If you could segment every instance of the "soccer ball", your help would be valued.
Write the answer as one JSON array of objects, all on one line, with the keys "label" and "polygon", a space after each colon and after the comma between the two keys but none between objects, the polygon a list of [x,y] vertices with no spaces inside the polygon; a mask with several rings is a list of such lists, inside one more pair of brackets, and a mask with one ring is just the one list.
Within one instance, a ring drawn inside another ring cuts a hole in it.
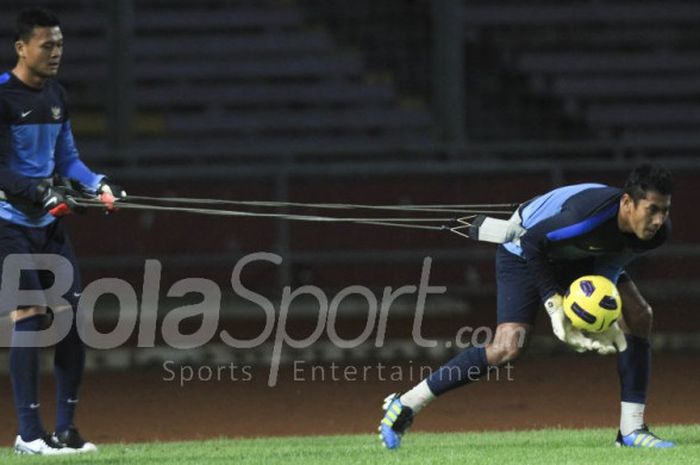
[{"label": "soccer ball", "polygon": [[594,275],[579,277],[569,287],[563,299],[564,312],[574,327],[591,332],[602,332],[608,329],[621,316],[621,299],[614,283],[604,276]]}]

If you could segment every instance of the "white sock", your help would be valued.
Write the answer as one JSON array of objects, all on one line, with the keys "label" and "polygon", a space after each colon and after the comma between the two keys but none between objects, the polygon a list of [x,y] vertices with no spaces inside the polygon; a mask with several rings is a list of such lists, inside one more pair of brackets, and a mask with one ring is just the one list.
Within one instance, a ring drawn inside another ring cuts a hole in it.
[{"label": "white sock", "polygon": [[642,428],[644,424],[644,416],[645,404],[626,402],[621,402],[621,407],[620,430],[622,435],[627,435],[638,429]]},{"label": "white sock", "polygon": [[406,406],[411,408],[416,414],[436,397],[435,396],[430,389],[427,383],[427,380],[423,380],[410,390],[403,394],[400,398],[401,403]]}]

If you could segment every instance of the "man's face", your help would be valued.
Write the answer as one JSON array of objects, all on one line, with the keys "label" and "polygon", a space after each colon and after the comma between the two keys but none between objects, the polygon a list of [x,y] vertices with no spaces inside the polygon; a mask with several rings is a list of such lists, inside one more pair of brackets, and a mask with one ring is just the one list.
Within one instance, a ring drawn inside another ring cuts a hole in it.
[{"label": "man's face", "polygon": [[633,233],[637,237],[642,240],[651,240],[668,217],[671,204],[671,195],[663,195],[654,191],[649,191],[644,198],[640,199],[636,204],[630,196],[624,193],[621,203],[621,212],[624,216],[627,227],[625,232]]},{"label": "man's face", "polygon": [[28,42],[20,40],[16,43],[16,48],[18,55],[28,70],[33,74],[42,78],[50,78],[56,76],[58,71],[62,55],[63,47],[63,37],[59,26],[49,27],[37,27],[33,29],[32,35]]}]

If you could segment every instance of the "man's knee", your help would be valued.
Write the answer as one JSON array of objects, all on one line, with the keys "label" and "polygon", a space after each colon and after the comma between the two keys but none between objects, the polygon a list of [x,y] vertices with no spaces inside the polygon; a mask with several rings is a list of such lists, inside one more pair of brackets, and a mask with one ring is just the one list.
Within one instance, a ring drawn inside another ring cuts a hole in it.
[{"label": "man's knee", "polygon": [[16,322],[37,315],[46,314],[46,307],[29,307],[27,308],[17,309],[11,313],[11,318],[13,322]]},{"label": "man's knee", "polygon": [[528,333],[528,326],[514,323],[506,323],[498,326],[492,343],[487,346],[486,351],[489,365],[496,366],[515,361],[523,352],[526,346]]},{"label": "man's knee", "polygon": [[45,307],[28,307],[30,308],[17,309],[11,313],[11,318],[14,323],[32,317],[39,316],[42,318],[42,322],[40,328],[42,330],[50,327],[54,317],[53,312],[49,309]]},{"label": "man's knee", "polygon": [[624,332],[642,338],[648,338],[651,333],[653,321],[653,312],[651,307],[646,301],[639,291],[633,281],[629,279],[618,284],[618,288],[622,299],[622,312],[623,316],[620,323]]},{"label": "man's knee", "polygon": [[635,312],[631,315],[625,315],[624,322],[626,326],[627,332],[637,337],[648,338],[651,334],[653,323],[653,310],[651,306],[646,303],[637,307]]}]

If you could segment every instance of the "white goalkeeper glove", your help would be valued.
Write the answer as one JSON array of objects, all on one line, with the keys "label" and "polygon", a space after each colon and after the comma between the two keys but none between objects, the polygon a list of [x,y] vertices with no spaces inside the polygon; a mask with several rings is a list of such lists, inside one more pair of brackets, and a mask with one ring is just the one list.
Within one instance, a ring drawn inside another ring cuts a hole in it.
[{"label": "white goalkeeper glove", "polygon": [[544,304],[546,310],[550,317],[553,331],[557,338],[570,346],[579,353],[590,350],[595,350],[597,344],[591,339],[585,336],[582,331],[574,327],[564,313],[563,304],[563,297],[559,294],[555,293],[546,300]]},{"label": "white goalkeeper glove", "polygon": [[593,342],[593,350],[596,350],[600,354],[605,355],[625,351],[627,347],[626,338],[619,325],[618,322],[614,322],[607,330],[599,333],[589,333],[588,336]]}]

